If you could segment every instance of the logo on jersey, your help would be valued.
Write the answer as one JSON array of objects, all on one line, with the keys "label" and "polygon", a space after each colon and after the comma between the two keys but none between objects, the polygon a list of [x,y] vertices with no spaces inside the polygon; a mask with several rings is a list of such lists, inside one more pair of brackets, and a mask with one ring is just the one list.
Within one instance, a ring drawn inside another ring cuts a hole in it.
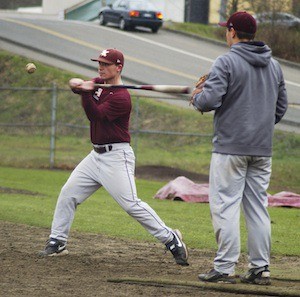
[{"label": "logo on jersey", "polygon": [[103,89],[102,88],[98,88],[97,92],[96,90],[93,96],[93,98],[97,100],[98,101],[102,93]]}]

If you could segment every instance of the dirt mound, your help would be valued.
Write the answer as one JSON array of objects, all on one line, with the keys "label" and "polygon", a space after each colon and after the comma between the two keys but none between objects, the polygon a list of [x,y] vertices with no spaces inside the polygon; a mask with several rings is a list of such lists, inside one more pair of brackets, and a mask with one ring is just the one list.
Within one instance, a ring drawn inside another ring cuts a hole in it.
[{"label": "dirt mound", "polygon": [[208,175],[200,174],[176,168],[168,167],[169,166],[150,165],[146,165],[148,166],[140,166],[136,168],[136,176],[139,178],[155,180],[162,181],[169,181],[178,177],[179,176],[184,176],[189,179],[196,183],[208,183],[208,179],[209,179]]}]

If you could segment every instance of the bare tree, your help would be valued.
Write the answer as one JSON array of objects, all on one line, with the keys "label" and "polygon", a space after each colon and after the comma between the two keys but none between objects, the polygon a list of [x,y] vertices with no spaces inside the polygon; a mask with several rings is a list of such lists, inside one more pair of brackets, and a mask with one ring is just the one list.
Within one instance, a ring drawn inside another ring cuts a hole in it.
[{"label": "bare tree", "polygon": [[231,0],[231,8],[229,12],[229,16],[230,15],[236,12],[237,10],[238,12],[239,0]]},{"label": "bare tree", "polygon": [[226,21],[230,15],[237,11],[245,10],[246,11],[250,11],[255,14],[266,12],[271,13],[272,23],[273,24],[276,17],[277,12],[292,12],[296,15],[300,15],[300,0],[220,0],[220,5],[219,16],[220,22]]},{"label": "bare tree", "polygon": [[221,0],[220,19],[227,19],[229,16],[237,11],[242,10],[249,10],[250,7],[249,2],[248,0]]},{"label": "bare tree", "polygon": [[[292,0],[248,0],[248,1],[250,5],[250,9],[256,13],[265,12],[272,12],[289,11],[291,7]],[[300,0],[294,2],[300,3],[299,2],[299,1]]]},{"label": "bare tree", "polygon": [[300,0],[221,0],[220,13],[220,20],[227,19],[229,15],[239,10],[249,10],[254,13],[267,12],[272,12],[289,11],[293,10],[295,12],[299,12],[300,8]]},{"label": "bare tree", "polygon": [[220,22],[222,22],[226,21],[227,17],[226,19],[227,15],[226,9],[228,2],[228,0],[221,0],[219,14],[219,18]]},{"label": "bare tree", "polygon": [[298,17],[300,17],[300,1],[298,0],[293,0],[292,5],[292,10],[293,14],[297,16]]}]

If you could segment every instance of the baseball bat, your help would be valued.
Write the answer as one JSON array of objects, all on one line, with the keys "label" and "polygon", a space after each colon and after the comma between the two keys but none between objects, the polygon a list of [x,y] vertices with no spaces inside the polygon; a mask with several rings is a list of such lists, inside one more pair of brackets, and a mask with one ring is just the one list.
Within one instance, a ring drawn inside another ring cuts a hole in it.
[{"label": "baseball bat", "polygon": [[95,82],[94,86],[96,87],[103,88],[122,88],[131,89],[146,90],[159,92],[166,93],[172,93],[189,94],[191,89],[187,86],[171,85],[122,85],[102,84],[96,84]]}]

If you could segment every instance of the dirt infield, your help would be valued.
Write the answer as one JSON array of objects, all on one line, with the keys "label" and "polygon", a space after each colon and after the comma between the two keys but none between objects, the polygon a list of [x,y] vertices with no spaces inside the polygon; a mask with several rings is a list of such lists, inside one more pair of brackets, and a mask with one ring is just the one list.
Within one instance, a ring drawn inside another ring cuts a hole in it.
[{"label": "dirt infield", "polygon": [[[26,296],[36,297],[61,296],[103,296],[107,297],[136,296],[164,296],[173,297],[177,296],[188,297],[201,296],[206,297],[263,296],[300,296],[300,262],[299,257],[272,257],[272,286],[266,287],[238,284],[234,285],[208,284],[200,282],[197,278],[198,274],[208,271],[212,267],[213,251],[202,251],[195,249],[189,249],[190,255],[190,266],[184,267],[176,265],[170,253],[164,251],[164,246],[160,243],[133,241],[117,238],[71,231],[68,247],[70,254],[64,257],[54,257],[42,258],[38,257],[38,253],[44,246],[49,233],[49,229],[35,227],[8,222],[0,221],[0,295],[9,297]],[[142,178],[148,178],[168,181],[181,175],[185,176],[196,182],[208,182],[207,176],[161,166],[145,166],[137,169],[137,177]],[[237,273],[244,271],[247,266],[246,255],[242,255],[237,267]],[[0,192],[13,193],[20,190],[0,187]],[[25,191],[19,194],[30,194]]]},{"label": "dirt infield", "polygon": [[[111,296],[202,296],[209,297],[258,296],[255,290],[258,286],[248,285],[245,290],[242,284],[230,285],[217,285],[211,286],[198,282],[197,277],[199,272],[207,271],[211,266],[213,252],[205,252],[194,249],[190,249],[190,266],[182,267],[175,264],[170,253],[164,253],[164,247],[159,243],[150,243],[129,241],[123,239],[91,234],[71,232],[68,248],[70,254],[63,257],[56,257],[40,258],[37,254],[39,250],[43,248],[49,230],[30,226],[0,221],[0,254],[1,296],[13,297],[18,296]],[[299,259],[295,257],[273,258],[274,269],[279,269],[284,276],[289,270],[297,274],[299,270]],[[286,287],[294,292],[300,292],[300,280],[274,280],[273,285],[267,289],[272,293],[276,288],[280,289]],[[246,267],[245,255],[239,264],[239,269]],[[178,285],[184,281],[188,285]],[[271,294],[262,294],[266,296],[276,296]],[[298,296],[294,295],[276,295],[279,296]],[[227,292],[222,291],[224,287]]]}]

